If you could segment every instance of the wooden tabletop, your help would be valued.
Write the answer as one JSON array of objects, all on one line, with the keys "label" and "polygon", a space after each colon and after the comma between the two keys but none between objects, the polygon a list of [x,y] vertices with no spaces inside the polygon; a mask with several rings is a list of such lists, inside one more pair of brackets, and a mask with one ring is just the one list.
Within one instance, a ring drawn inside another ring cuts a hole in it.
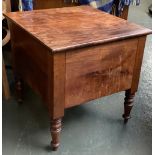
[{"label": "wooden tabletop", "polygon": [[39,40],[48,47],[54,52],[87,46],[95,45],[118,40],[131,37],[138,36],[146,35],[151,33],[151,30],[135,24],[128,22],[127,21],[100,11],[89,6],[80,6],[76,7],[70,7],[51,9],[37,10],[33,11],[21,12],[13,12],[3,14],[9,19],[10,19],[21,27],[29,33]]}]

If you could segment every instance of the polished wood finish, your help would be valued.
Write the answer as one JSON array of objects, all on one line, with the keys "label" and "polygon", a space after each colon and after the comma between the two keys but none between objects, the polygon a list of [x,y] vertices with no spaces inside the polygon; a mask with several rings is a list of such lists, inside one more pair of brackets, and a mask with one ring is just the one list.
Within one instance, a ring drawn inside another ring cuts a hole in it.
[{"label": "polished wood finish", "polygon": [[[46,104],[48,103],[48,96],[47,92],[43,91],[47,88],[48,84],[48,61],[49,49],[44,46],[28,33],[24,30],[20,28],[16,27],[18,26],[11,22],[9,22],[9,26],[11,33],[12,56],[13,60],[13,69],[15,76],[15,77],[23,79],[42,97]],[[23,39],[21,39],[21,37],[25,38]],[[35,61],[33,60],[35,57]],[[25,59],[20,59],[23,58]],[[21,71],[22,69],[22,73]]]},{"label": "polished wood finish", "polygon": [[131,118],[130,113],[133,106],[134,99],[135,93],[131,93],[131,90],[129,89],[130,90],[126,90],[125,94],[124,105],[124,112],[123,116],[124,120],[124,123],[127,123],[128,119],[130,119]]},{"label": "polished wood finish", "polygon": [[135,59],[137,47],[138,39],[129,39],[127,40],[119,41],[104,45],[97,46],[76,50],[66,53],[66,78],[65,97],[66,95],[65,102],[65,108],[70,107],[88,101],[115,93],[121,91],[131,88],[132,78]]},{"label": "polished wood finish", "polygon": [[60,138],[61,124],[61,118],[57,118],[59,119],[52,119],[51,122],[51,128],[50,129],[52,138],[51,145],[53,151],[56,151],[58,148],[60,144]]},{"label": "polished wood finish", "polygon": [[48,94],[48,101],[49,105],[48,106],[50,110],[49,111],[50,116],[52,119],[61,118],[63,115],[64,117],[64,110],[65,104],[64,106],[65,96],[65,53],[58,53],[53,55],[51,52],[50,55],[48,58],[48,64],[49,62],[48,69]]},{"label": "polished wood finish", "polygon": [[17,24],[40,41],[45,45],[49,47],[54,53],[59,52],[64,50],[75,49],[81,47],[86,47],[105,43],[113,41],[122,40],[122,39],[149,34],[150,30],[138,25],[128,22],[124,20],[95,9],[89,6],[79,6],[77,7],[68,7],[59,9],[59,8],[54,9],[36,10],[32,12],[25,12],[23,17],[23,14],[19,12],[15,13],[7,13],[7,17]]},{"label": "polished wood finish", "polygon": [[144,50],[145,46],[146,36],[141,36],[143,37],[139,37],[138,42],[136,56],[134,68],[132,83],[131,89],[131,93],[133,93],[137,91],[139,82],[141,67],[143,58]]},{"label": "polished wood finish", "polygon": [[72,106],[83,104],[87,101],[106,96],[121,91],[131,90],[126,94],[125,105],[125,121],[129,117],[131,102],[133,99],[133,94],[137,91],[143,54],[146,35],[152,33],[149,29],[142,27],[119,18],[102,12],[87,6],[82,6],[80,7],[73,7],[57,9],[50,9],[27,12],[7,13],[5,15],[9,21],[9,25],[11,32],[12,51],[13,57],[14,74],[19,76],[31,86],[33,90],[39,94],[47,105],[51,122],[51,130],[53,151],[57,149],[59,145],[59,137],[61,126],[61,119],[64,115],[64,110]]}]

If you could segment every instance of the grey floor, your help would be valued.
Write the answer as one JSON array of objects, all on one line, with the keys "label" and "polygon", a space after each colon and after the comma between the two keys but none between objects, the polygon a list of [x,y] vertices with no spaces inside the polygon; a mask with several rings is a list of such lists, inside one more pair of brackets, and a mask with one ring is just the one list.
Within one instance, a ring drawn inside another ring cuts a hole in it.
[{"label": "grey floor", "polygon": [[[25,99],[23,104],[19,106],[16,102],[13,91],[12,92],[12,98],[8,101],[3,100],[3,151],[3,155],[48,155],[52,154],[57,155],[126,155],[151,155],[152,146],[152,123],[151,112],[152,114],[151,106],[152,102],[151,95],[152,94],[151,87],[152,82],[151,75],[151,60],[152,54],[151,52],[152,48],[151,43],[152,39],[150,34],[147,39],[140,81],[139,90],[137,93],[135,100],[135,105],[132,112],[132,119],[125,126],[121,117],[123,109],[124,92],[120,93],[93,101],[81,106],[79,106],[66,110],[64,119],[63,120],[63,127],[61,135],[61,146],[57,152],[51,152],[49,144],[51,139],[49,129],[49,120],[46,109],[43,105],[41,99],[28,87],[25,95]],[[129,17],[129,21],[135,22],[151,29],[152,19],[148,14],[148,7],[151,3],[151,0],[141,0],[142,2],[141,7],[130,7]],[[11,88],[13,85],[12,74],[9,70],[8,72]],[[7,52],[4,52],[6,58]]]}]

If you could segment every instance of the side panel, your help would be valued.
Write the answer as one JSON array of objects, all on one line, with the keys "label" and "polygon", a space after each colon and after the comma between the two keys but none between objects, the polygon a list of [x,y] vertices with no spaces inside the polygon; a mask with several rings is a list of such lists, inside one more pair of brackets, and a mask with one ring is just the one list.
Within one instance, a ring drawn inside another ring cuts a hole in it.
[{"label": "side panel", "polygon": [[9,26],[11,33],[12,54],[13,62],[13,67],[15,76],[19,76],[31,86],[33,90],[37,92],[42,97],[46,104],[48,101],[47,102],[48,97],[47,95],[48,87],[48,63],[49,49],[34,38],[28,33],[19,27],[15,24],[11,22],[9,22]]},{"label": "side panel", "polygon": [[130,39],[111,43],[94,47],[90,47],[81,49],[75,51],[67,52],[66,55],[66,75],[65,94],[66,98],[65,99],[65,106],[66,108],[83,103],[84,102],[88,101],[108,95],[131,88],[133,71],[134,66],[137,47],[138,39]]}]

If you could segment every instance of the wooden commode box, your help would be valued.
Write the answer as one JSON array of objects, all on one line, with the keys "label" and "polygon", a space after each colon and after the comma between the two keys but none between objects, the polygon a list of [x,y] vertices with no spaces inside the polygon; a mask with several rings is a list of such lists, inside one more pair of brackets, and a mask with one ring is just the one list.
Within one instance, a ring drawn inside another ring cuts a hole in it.
[{"label": "wooden commode box", "polygon": [[61,129],[61,120],[64,115],[64,110],[70,107],[86,103],[88,101],[92,100],[118,92],[122,91],[126,91],[126,94],[124,106],[124,114],[123,116],[126,123],[130,116],[130,112],[133,105],[133,99],[138,87],[140,72],[145,44],[146,36],[151,33],[151,30],[92,8],[89,6],[80,6],[76,7],[72,7],[21,12],[7,13],[5,15],[8,20],[11,33],[12,50],[14,73],[16,81],[16,86],[19,96],[19,101],[21,101],[21,80],[25,81],[30,85],[32,89],[40,95],[48,108],[51,121],[51,130],[52,140],[51,145],[55,151],[59,145],[59,136]]}]

